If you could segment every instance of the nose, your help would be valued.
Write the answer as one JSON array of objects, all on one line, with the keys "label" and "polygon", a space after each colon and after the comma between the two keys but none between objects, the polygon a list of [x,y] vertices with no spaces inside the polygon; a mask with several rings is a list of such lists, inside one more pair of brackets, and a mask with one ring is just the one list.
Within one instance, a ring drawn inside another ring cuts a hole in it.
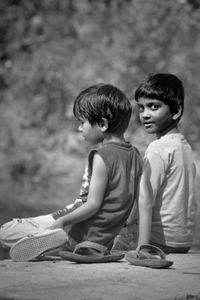
[{"label": "nose", "polygon": [[147,119],[151,117],[150,110],[147,108],[145,108],[141,114],[140,112],[140,118],[145,119]]}]

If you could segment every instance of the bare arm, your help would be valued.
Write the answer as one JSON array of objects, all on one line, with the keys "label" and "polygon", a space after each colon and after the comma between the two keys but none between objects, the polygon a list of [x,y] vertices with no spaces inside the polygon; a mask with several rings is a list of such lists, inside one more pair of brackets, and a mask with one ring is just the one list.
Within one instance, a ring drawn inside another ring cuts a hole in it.
[{"label": "bare arm", "polygon": [[157,154],[153,153],[144,162],[144,166],[142,175],[140,183],[139,198],[138,202],[139,214],[139,229],[138,246],[145,244],[149,244],[151,235],[152,220],[153,208],[155,204],[157,194],[164,179],[165,175],[164,165],[162,160]]},{"label": "bare arm", "polygon": [[152,215],[152,203],[150,194],[144,183],[146,179],[142,178],[141,185],[140,184],[141,190],[138,204],[139,208],[139,229],[138,246],[145,244],[149,244],[151,231]]},{"label": "bare arm", "polygon": [[88,195],[87,202],[82,205],[72,212],[62,217],[55,221],[53,225],[52,224],[51,229],[60,228],[64,228],[64,225],[65,226],[81,222],[91,217],[96,214],[101,206],[103,201],[106,188],[108,179],[107,177],[107,173],[105,164],[103,160],[99,155],[97,152],[94,156],[93,161],[93,166],[92,175],[90,183],[89,191]]},{"label": "bare arm", "polygon": [[126,225],[131,227],[132,226],[137,223],[138,223],[138,216],[139,218],[138,210],[138,206],[139,190],[139,182],[137,186],[135,186],[135,193],[134,202],[135,200],[133,207],[129,216],[126,222]]}]

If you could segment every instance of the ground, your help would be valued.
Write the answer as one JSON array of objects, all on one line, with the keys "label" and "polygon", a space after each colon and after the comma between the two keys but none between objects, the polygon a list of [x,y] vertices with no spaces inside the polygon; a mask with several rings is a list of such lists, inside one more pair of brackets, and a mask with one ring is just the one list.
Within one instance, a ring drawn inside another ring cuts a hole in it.
[{"label": "ground", "polygon": [[79,264],[73,263],[63,260],[59,260],[35,262],[14,262],[10,260],[0,260],[0,300],[16,299],[25,300],[29,299],[40,300],[109,300],[162,300],[167,299],[186,300],[200,300],[200,250],[193,250],[187,254],[171,254],[167,256],[168,261],[173,259],[174,263],[170,269],[152,269],[144,267],[139,267],[131,265],[124,259],[119,262],[114,263],[92,264]]}]

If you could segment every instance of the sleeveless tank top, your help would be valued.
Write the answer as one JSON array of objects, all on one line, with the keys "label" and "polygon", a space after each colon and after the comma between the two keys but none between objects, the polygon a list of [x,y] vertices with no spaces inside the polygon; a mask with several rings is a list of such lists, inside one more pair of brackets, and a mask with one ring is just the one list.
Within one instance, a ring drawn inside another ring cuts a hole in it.
[{"label": "sleeveless tank top", "polygon": [[86,240],[98,243],[111,249],[115,237],[124,225],[132,209],[136,195],[142,170],[142,159],[137,149],[127,142],[121,143],[111,142],[107,142],[102,145],[102,147],[96,150],[92,150],[89,154],[88,159],[88,170],[92,175],[92,166],[94,154],[97,153],[101,156],[105,164],[108,176],[108,182],[103,202],[98,212],[88,219],[73,225],[72,226],[68,234],[78,243]]}]

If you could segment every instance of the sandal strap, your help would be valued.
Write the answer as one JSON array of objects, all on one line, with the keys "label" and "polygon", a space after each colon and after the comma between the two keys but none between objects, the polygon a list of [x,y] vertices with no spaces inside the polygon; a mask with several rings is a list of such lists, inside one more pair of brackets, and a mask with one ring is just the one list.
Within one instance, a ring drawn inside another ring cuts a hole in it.
[{"label": "sandal strap", "polygon": [[[159,255],[161,259],[165,259],[166,257],[166,256],[163,250],[162,250],[158,247],[148,244],[143,244],[145,245],[141,245],[138,249],[137,251],[139,255],[139,253],[142,249],[153,250],[151,251],[155,252],[155,254]],[[147,256],[151,254],[147,253]]]},{"label": "sandal strap", "polygon": [[89,241],[86,241],[82,242],[76,245],[75,248],[73,252],[76,253],[78,249],[85,248],[91,248],[95,250],[96,250],[104,255],[106,255],[108,250],[107,247],[104,246],[94,242]]}]

